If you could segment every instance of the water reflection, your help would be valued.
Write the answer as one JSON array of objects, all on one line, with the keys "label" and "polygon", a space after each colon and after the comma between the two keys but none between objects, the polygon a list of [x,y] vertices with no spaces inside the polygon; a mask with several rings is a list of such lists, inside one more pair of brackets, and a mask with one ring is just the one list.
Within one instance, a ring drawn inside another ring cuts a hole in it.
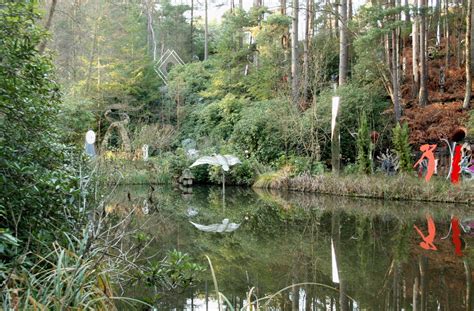
[{"label": "water reflection", "polygon": [[228,218],[224,218],[226,219],[223,219],[222,223],[208,225],[198,224],[190,221],[191,224],[196,227],[200,231],[217,233],[232,232],[236,230],[240,227],[240,224],[230,222]]},{"label": "water reflection", "polygon": [[[440,239],[450,231],[451,220],[454,215],[464,224],[474,216],[471,206],[409,202],[396,202],[324,196],[310,194],[257,191],[230,187],[227,191],[224,211],[219,188],[195,188],[192,197],[182,198],[180,193],[171,189],[159,188],[154,192],[148,215],[136,214],[135,225],[147,220],[146,232],[155,238],[148,255],[157,253],[157,258],[163,258],[167,250],[174,249],[188,253],[203,265],[208,266],[204,254],[212,260],[219,288],[236,311],[249,305],[248,292],[252,292],[250,302],[255,307],[277,310],[472,310],[472,266],[474,262],[473,237],[461,230],[461,236],[465,244],[462,257],[456,255],[452,239]],[[205,310],[207,300],[209,310],[218,310],[211,274],[206,272],[201,283],[181,293],[175,292],[160,293],[160,299],[155,300],[156,290],[142,286],[134,286],[127,289],[125,295],[154,302],[158,310]],[[197,230],[189,221],[189,208],[200,212],[192,216],[195,224],[212,224],[217,219],[230,219],[241,224],[239,230],[225,234],[210,234]],[[114,206],[114,213],[126,212],[132,207],[125,194],[129,191],[142,202],[149,195],[146,188],[129,188],[120,192],[110,206]],[[419,246],[421,239],[413,225],[428,233],[427,214],[431,215],[437,231],[434,242],[438,250],[425,250]],[[333,282],[331,240],[338,271],[339,283]]]}]

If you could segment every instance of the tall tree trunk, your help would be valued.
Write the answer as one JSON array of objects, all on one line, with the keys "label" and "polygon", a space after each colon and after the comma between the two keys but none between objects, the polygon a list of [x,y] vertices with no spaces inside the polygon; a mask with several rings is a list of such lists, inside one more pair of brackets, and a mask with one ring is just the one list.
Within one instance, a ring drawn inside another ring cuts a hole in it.
[{"label": "tall tree trunk", "polygon": [[204,31],[205,31],[204,37],[205,35],[204,42],[204,59],[207,60],[209,55],[208,46],[209,35],[208,32],[208,0],[204,0],[205,2],[205,27]]},{"label": "tall tree trunk", "polygon": [[[395,119],[398,123],[401,117],[400,94],[400,73],[399,69],[400,65],[400,60],[399,56],[400,46],[398,28],[392,30],[391,34],[392,48],[391,52],[392,84],[393,95],[394,113]],[[392,0],[391,3],[394,8],[396,4],[395,0]],[[398,21],[398,16],[395,16],[394,19]]]},{"label": "tall tree trunk", "polygon": [[[457,22],[458,20],[456,27],[457,32],[456,35],[456,64],[457,68],[461,68],[461,60],[462,56],[461,49],[461,35],[462,21],[462,17],[460,16],[456,16]],[[456,5],[457,11],[462,11],[461,4],[462,6],[461,0],[456,0]],[[455,15],[459,15],[461,14],[457,14]]]},{"label": "tall tree trunk", "polygon": [[471,39],[472,33],[472,13],[473,15],[472,2],[474,0],[467,0],[466,25],[465,51],[466,57],[465,65],[466,77],[466,83],[465,96],[463,105],[463,109],[467,109],[470,107],[470,103],[472,90],[472,63],[471,65],[472,59],[472,37]]},{"label": "tall tree trunk", "polygon": [[450,57],[450,45],[449,24],[449,0],[446,0],[444,9],[445,11],[445,25],[444,23],[445,29],[445,79],[447,76],[449,67]]},{"label": "tall tree trunk", "polygon": [[194,45],[193,41],[194,35],[194,29],[193,25],[194,19],[194,0],[191,0],[191,9],[190,15],[191,13],[190,22],[190,53],[191,59],[193,59],[194,51]]},{"label": "tall tree trunk", "polygon": [[353,1],[351,0],[346,0],[348,1],[347,4],[347,17],[348,21],[351,21],[353,16]]},{"label": "tall tree trunk", "polygon": [[[44,27],[46,31],[49,31],[51,27],[53,16],[56,8],[57,2],[57,0],[52,0],[49,11],[47,20]],[[46,47],[47,42],[47,38],[44,38],[41,42],[38,47],[38,50],[40,54],[44,54],[43,53]]]},{"label": "tall tree trunk", "polygon": [[409,6],[409,2],[408,0],[404,0],[404,4],[405,10],[404,9],[405,20],[407,24],[410,24],[411,23],[411,19]]},{"label": "tall tree trunk", "polygon": [[153,15],[154,11],[153,7],[154,5],[153,1],[147,0],[145,3],[147,18],[147,24],[148,36],[147,36],[153,60],[154,61],[156,61],[157,55],[157,44],[154,30],[153,21]]},{"label": "tall tree trunk", "polygon": [[399,56],[398,52],[399,48],[399,42],[397,34],[397,30],[392,30],[392,51],[391,55],[392,61],[392,82],[394,105],[394,113],[396,122],[400,121],[401,115],[400,96],[399,98],[400,91],[399,80],[400,82],[399,75]]},{"label": "tall tree trunk", "polygon": [[441,0],[435,0],[434,13],[432,18],[433,24],[436,30],[436,46],[439,47],[441,39],[441,20],[440,16],[441,8]]},{"label": "tall tree trunk", "polygon": [[299,0],[292,0],[292,26],[291,49],[291,78],[292,100],[294,105],[299,106],[299,93],[298,86],[299,88],[298,69],[298,24],[299,4]]},{"label": "tall tree trunk", "polygon": [[347,79],[348,48],[347,41],[347,0],[341,0],[340,11],[340,36],[339,40],[340,44],[339,59],[339,86],[346,84]]},{"label": "tall tree trunk", "polygon": [[304,53],[303,58],[303,73],[304,77],[303,86],[303,99],[305,102],[308,98],[309,80],[309,57],[311,41],[311,32],[310,28],[312,25],[311,18],[312,20],[312,4],[314,0],[306,0],[306,4],[305,27]]},{"label": "tall tree trunk", "polygon": [[427,103],[428,98],[427,85],[427,58],[426,60],[427,52],[426,54],[427,41],[426,20],[427,0],[421,0],[421,6],[422,12],[421,10],[420,33],[420,45],[419,43],[420,51],[420,81],[419,100],[419,104],[421,107],[425,107]]},{"label": "tall tree trunk", "polygon": [[419,17],[418,6],[419,8],[418,2],[423,0],[414,0],[414,15],[412,29],[412,61],[413,83],[413,89],[412,94],[413,99],[417,98],[419,90],[419,49],[420,51],[419,44]]}]

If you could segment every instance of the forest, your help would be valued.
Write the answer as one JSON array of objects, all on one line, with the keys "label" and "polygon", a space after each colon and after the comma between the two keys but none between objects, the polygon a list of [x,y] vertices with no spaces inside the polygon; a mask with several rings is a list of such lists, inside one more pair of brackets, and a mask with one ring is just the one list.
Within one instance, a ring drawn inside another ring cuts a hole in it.
[{"label": "forest", "polygon": [[[332,245],[338,258],[342,251],[341,236],[377,244],[369,236],[378,227],[381,239],[390,239],[394,257],[386,276],[395,278],[387,298],[399,311],[408,307],[404,276],[413,282],[411,310],[429,310],[436,304],[419,282],[425,282],[421,258],[419,271],[405,263],[421,251],[408,252],[408,244],[417,245],[408,233],[421,216],[401,216],[402,204],[393,203],[393,209],[353,216],[347,207],[342,212],[331,209],[332,216],[317,212],[305,215],[285,198],[287,191],[348,197],[343,206],[352,206],[351,198],[406,202],[416,211],[416,204],[447,204],[445,212],[427,212],[444,220],[440,227],[451,230],[456,215],[460,215],[460,228],[474,228],[472,209],[474,201],[474,111],[472,101],[474,66],[474,10],[472,0],[304,0],[254,1],[188,0],[0,0],[0,165],[2,194],[0,201],[0,300],[3,310],[152,310],[176,308],[166,304],[176,289],[191,293],[191,311],[205,281],[207,311],[209,287],[219,309],[267,309],[251,302],[254,283],[243,289],[226,285],[234,300],[219,292],[217,280],[234,257],[223,251],[208,258],[221,242],[229,248],[236,243],[244,250],[256,231],[266,239],[270,236],[262,222],[268,216],[276,229],[297,226],[312,218],[311,228],[326,226],[324,245]],[[197,211],[183,199],[193,196],[193,188],[202,204],[198,217],[220,217],[219,226],[240,218],[248,241],[232,232],[229,239],[197,237],[186,228],[182,236],[196,239],[197,250],[182,242],[158,244],[152,232],[157,225],[162,236],[175,235],[167,218],[182,226],[184,213],[191,219]],[[356,291],[356,282],[342,277],[337,292],[319,298],[305,287],[297,287],[272,310],[299,310],[294,298],[305,289],[306,307],[329,303],[338,310],[380,309],[393,310]],[[474,304],[471,271],[474,255],[465,242],[462,269],[459,310],[469,310]],[[131,293],[136,284],[144,284],[154,294]],[[255,289],[256,301],[279,289]],[[348,245],[355,252],[369,252],[366,244]],[[299,227],[283,240],[308,234]],[[351,270],[348,258],[340,263],[342,272]],[[239,201],[243,211],[227,211]],[[153,226],[142,219],[153,213]],[[344,221],[353,224],[354,232],[341,225]],[[366,257],[356,257],[368,269]],[[385,219],[390,213],[398,222]],[[388,228],[396,233],[391,240]]]}]

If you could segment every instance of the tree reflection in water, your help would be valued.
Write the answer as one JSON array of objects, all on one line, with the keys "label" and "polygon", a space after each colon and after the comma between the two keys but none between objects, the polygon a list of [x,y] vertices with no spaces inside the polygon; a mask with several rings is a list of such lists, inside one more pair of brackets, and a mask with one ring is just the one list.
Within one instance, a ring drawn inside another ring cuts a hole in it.
[{"label": "tree reflection in water", "polygon": [[[408,202],[391,202],[376,200],[335,197],[311,194],[271,192],[229,187],[226,196],[226,210],[221,209],[220,188],[195,188],[193,198],[185,200],[173,189],[160,188],[154,193],[153,204],[148,215],[136,215],[136,222],[148,220],[147,233],[155,238],[153,246],[147,253],[165,254],[167,250],[176,248],[198,259],[202,265],[206,265],[205,254],[211,258],[220,290],[236,310],[246,306],[248,291],[254,286],[252,302],[259,299],[259,307],[267,306],[275,310],[472,310],[472,266],[474,262],[473,237],[463,232],[465,246],[462,257],[456,255],[452,240],[439,238],[448,234],[452,214],[456,215],[461,222],[474,216],[470,206]],[[161,293],[157,309],[206,310],[206,288],[211,303],[216,302],[211,275],[208,271],[192,290],[184,293]],[[200,211],[192,220],[201,223],[214,223],[229,217],[242,225],[233,233],[207,233],[196,230],[186,214],[190,206]],[[422,249],[419,245],[420,237],[414,228],[414,224],[427,233],[426,213],[432,215],[438,233],[435,239],[436,251]],[[153,295],[153,290],[135,286],[127,289],[126,294],[139,299],[146,299]],[[332,283],[331,240],[333,240],[339,270],[340,284]],[[126,190],[112,202],[127,210]],[[146,187],[133,189],[134,196],[147,196]],[[287,289],[268,300],[268,296],[295,283],[305,283]],[[195,307],[190,307],[191,295]]]}]

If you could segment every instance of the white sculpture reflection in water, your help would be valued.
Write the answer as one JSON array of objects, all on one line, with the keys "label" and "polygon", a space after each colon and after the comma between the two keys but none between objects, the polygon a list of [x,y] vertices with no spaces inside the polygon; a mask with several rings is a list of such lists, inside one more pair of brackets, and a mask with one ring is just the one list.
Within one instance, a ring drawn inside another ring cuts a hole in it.
[{"label": "white sculpture reflection in water", "polygon": [[339,277],[339,273],[338,269],[337,262],[334,245],[333,239],[331,239],[331,253],[332,271],[332,282],[335,283],[340,283]]},{"label": "white sculpture reflection in water", "polygon": [[222,223],[207,225],[198,224],[193,222],[189,222],[192,224],[199,230],[206,232],[215,232],[219,233],[228,232],[232,232],[236,230],[240,227],[240,224],[234,223],[229,222],[229,219],[225,218],[222,222]]}]

